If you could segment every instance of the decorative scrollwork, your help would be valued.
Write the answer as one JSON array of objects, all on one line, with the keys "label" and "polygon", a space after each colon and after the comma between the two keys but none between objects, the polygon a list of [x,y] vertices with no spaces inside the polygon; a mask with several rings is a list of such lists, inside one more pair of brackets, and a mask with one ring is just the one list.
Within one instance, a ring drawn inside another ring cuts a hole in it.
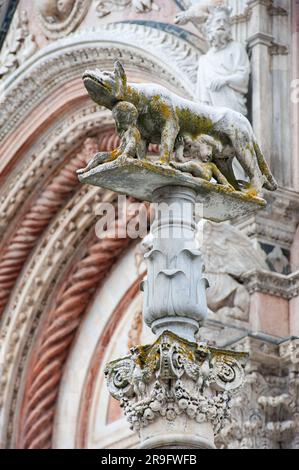
[{"label": "decorative scrollwork", "polygon": [[225,391],[234,391],[238,389],[244,382],[244,372],[242,367],[236,359],[232,357],[228,357],[224,355],[220,355],[220,356],[216,354],[211,362],[213,366],[211,376],[211,381],[218,390]]},{"label": "decorative scrollwork", "polygon": [[235,390],[241,386],[244,380],[243,370],[237,359],[243,359],[245,354],[211,349],[206,345],[199,345],[183,339],[170,332],[164,332],[153,345],[131,348],[131,355],[110,363],[106,367],[106,373],[108,389],[113,396],[119,400],[132,429],[138,431],[153,421],[159,416],[169,421],[174,421],[178,415],[185,414],[189,418],[199,423],[210,422],[216,433],[220,430],[230,413],[230,392]]},{"label": "decorative scrollwork", "polygon": [[53,39],[63,37],[71,32],[80,24],[87,12],[91,3],[91,0],[66,0],[62,1],[42,0],[43,1],[38,0],[36,3],[36,7],[38,12],[38,16],[44,32],[47,37]]}]

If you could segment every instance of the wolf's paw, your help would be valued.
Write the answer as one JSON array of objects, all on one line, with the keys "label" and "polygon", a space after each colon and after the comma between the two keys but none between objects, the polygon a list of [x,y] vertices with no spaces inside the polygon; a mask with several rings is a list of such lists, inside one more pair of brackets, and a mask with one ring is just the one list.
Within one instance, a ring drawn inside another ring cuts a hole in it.
[{"label": "wolf's paw", "polygon": [[87,167],[79,169],[77,169],[76,172],[79,176],[80,175],[86,172],[87,171]]}]

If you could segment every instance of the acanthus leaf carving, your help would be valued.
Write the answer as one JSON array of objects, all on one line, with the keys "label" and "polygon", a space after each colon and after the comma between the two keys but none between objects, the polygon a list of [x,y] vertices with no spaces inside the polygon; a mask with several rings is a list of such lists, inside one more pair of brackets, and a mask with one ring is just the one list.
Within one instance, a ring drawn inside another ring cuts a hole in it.
[{"label": "acanthus leaf carving", "polygon": [[176,420],[177,416],[184,414],[190,419],[199,423],[210,422],[217,433],[230,413],[230,398],[242,387],[244,380],[244,373],[242,364],[247,354],[213,349],[204,344],[191,343],[166,330],[151,346],[140,346],[131,348],[131,355],[107,364],[105,374],[109,391],[120,403],[132,429],[138,432],[159,417],[171,421]]}]

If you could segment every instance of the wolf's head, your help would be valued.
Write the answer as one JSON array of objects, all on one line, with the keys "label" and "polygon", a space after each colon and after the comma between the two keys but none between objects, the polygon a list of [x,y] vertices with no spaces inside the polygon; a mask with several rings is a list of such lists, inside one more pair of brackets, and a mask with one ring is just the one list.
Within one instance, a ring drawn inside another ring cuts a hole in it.
[{"label": "wolf's head", "polygon": [[114,65],[114,72],[105,71],[101,71],[98,69],[85,71],[82,78],[85,86],[91,98],[99,105],[104,106],[110,109],[119,101],[125,99],[127,84],[127,79],[125,71],[122,65],[119,61],[116,61]]}]

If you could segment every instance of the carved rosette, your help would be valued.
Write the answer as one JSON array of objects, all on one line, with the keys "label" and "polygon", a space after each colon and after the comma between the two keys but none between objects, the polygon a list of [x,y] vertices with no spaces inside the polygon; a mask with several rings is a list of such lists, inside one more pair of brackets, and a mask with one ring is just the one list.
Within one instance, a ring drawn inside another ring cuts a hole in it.
[{"label": "carved rosette", "polygon": [[181,338],[170,332],[164,332],[153,345],[131,347],[131,355],[109,363],[106,367],[105,373],[109,391],[115,399],[119,400],[130,425],[131,429],[142,435],[144,428],[150,427],[152,423],[163,420],[172,423],[177,427],[176,421],[183,416],[186,421],[192,420],[195,424],[209,423],[214,433],[219,433],[230,413],[230,404],[231,396],[244,384],[244,372],[241,364],[246,357],[246,353],[239,353],[214,349],[202,343],[193,343]]},{"label": "carved rosette", "polygon": [[44,33],[48,38],[53,39],[61,38],[70,33],[79,25],[85,16],[91,4],[91,0],[67,0],[63,2],[61,8],[57,2],[53,2],[50,0],[36,1],[36,6],[39,20],[41,24]]}]

